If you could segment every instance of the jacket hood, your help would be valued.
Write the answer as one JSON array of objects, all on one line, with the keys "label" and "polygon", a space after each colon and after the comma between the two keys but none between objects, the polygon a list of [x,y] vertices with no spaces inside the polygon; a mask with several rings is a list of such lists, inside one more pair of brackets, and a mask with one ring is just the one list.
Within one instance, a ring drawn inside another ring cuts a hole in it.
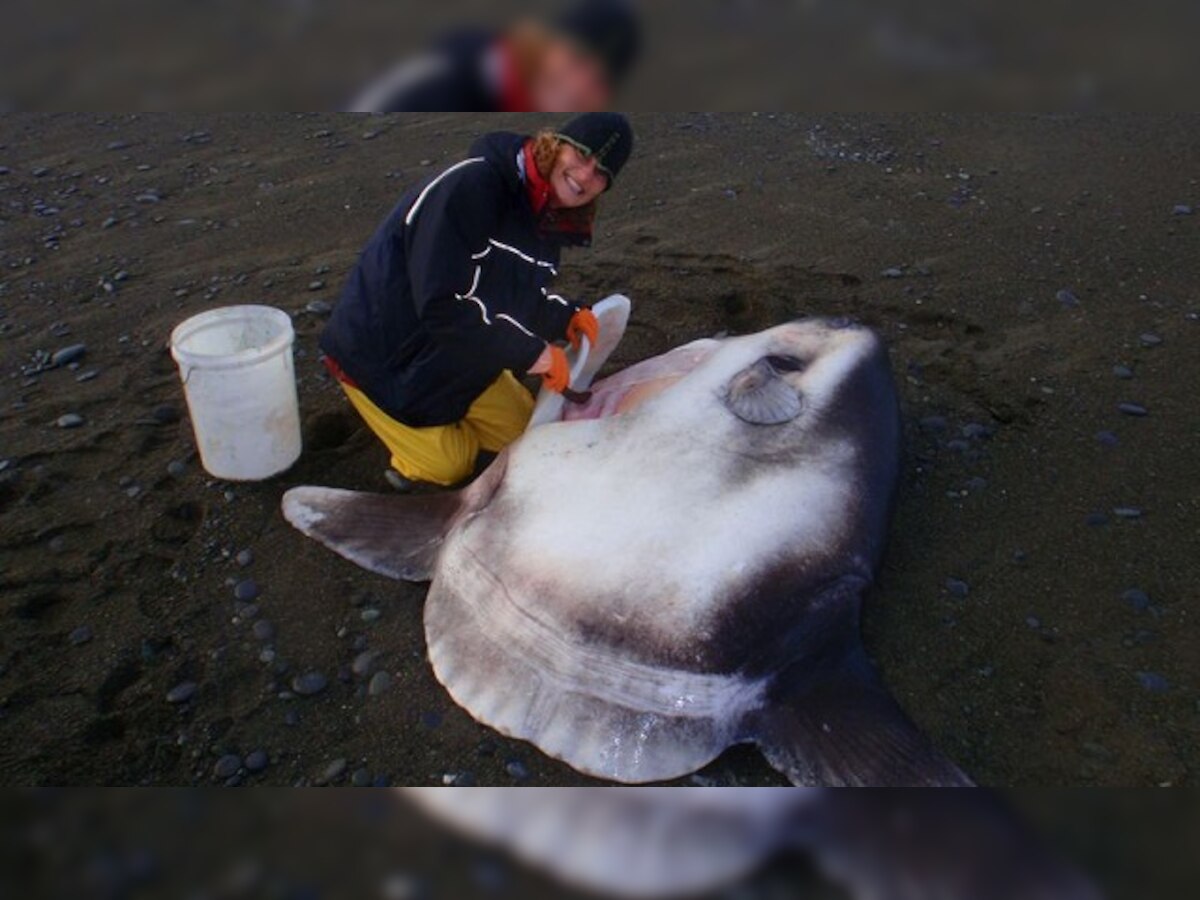
[{"label": "jacket hood", "polygon": [[493,132],[482,136],[471,145],[468,155],[473,157],[480,156],[487,160],[502,176],[506,184],[514,191],[520,191],[522,187],[521,177],[517,165],[517,156],[528,136],[507,132]]}]

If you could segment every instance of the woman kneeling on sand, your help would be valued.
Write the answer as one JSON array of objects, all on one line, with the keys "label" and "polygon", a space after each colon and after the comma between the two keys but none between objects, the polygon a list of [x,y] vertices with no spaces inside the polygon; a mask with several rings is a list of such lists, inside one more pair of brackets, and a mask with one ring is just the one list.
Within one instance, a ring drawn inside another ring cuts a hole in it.
[{"label": "woman kneeling on sand", "polygon": [[392,454],[387,481],[402,491],[418,481],[450,486],[471,476],[481,451],[497,452],[520,436],[532,414],[533,397],[512,373],[540,374],[548,389],[561,391],[569,385],[566,353],[553,342],[597,339],[598,323],[591,311],[550,291],[563,245],[588,246],[598,197],[609,188],[632,151],[633,135],[627,120],[617,113],[590,113],[576,117],[558,131],[544,131],[533,137],[501,132],[485,135],[472,146],[469,157],[409,189],[371,237],[349,277],[320,342],[327,366],[361,416]]}]

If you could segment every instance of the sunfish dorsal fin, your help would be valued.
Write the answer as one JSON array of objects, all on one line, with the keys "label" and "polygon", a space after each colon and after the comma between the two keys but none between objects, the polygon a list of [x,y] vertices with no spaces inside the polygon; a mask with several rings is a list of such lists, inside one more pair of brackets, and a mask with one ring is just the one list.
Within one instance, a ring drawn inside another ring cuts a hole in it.
[{"label": "sunfish dorsal fin", "polygon": [[303,486],[286,491],[282,501],[283,516],[301,532],[370,571],[400,580],[429,581],[443,539],[463,507],[462,492],[409,496],[386,495],[329,488]]}]

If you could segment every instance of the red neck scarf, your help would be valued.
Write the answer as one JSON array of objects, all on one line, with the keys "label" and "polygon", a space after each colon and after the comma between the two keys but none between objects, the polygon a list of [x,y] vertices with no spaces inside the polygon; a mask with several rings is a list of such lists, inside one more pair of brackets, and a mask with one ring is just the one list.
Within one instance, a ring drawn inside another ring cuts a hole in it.
[{"label": "red neck scarf", "polygon": [[526,192],[535,216],[541,218],[544,211],[548,208],[552,189],[548,180],[542,176],[535,163],[533,152],[534,140],[529,138],[524,144],[522,151],[524,163],[524,171]]}]

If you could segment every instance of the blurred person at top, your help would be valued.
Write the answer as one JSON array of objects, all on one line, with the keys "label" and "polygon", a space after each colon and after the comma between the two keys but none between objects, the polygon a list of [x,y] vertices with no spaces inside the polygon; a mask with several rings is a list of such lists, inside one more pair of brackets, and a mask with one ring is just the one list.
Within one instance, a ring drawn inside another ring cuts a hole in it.
[{"label": "blurred person at top", "polygon": [[600,325],[591,310],[552,291],[562,246],[589,246],[598,197],[611,188],[633,149],[633,133],[625,117],[615,112],[591,112],[532,136],[499,131],[480,136],[464,159],[410,187],[372,235],[349,276],[320,341],[325,364],[359,414],[392,455],[385,478],[396,490],[408,490],[416,481],[451,486],[472,475],[481,452],[498,452],[521,435],[531,416],[535,400],[516,375],[541,375],[546,388],[560,393],[569,387],[569,365],[560,341],[579,347],[583,336],[596,343]]},{"label": "blurred person at top", "polygon": [[524,20],[500,32],[467,27],[446,35],[434,48],[417,58],[403,62],[371,84],[350,104],[352,112],[446,111],[509,112],[530,111],[555,112],[583,112],[609,109],[616,88],[634,64],[640,45],[639,21],[628,0],[579,0],[552,23]]}]

